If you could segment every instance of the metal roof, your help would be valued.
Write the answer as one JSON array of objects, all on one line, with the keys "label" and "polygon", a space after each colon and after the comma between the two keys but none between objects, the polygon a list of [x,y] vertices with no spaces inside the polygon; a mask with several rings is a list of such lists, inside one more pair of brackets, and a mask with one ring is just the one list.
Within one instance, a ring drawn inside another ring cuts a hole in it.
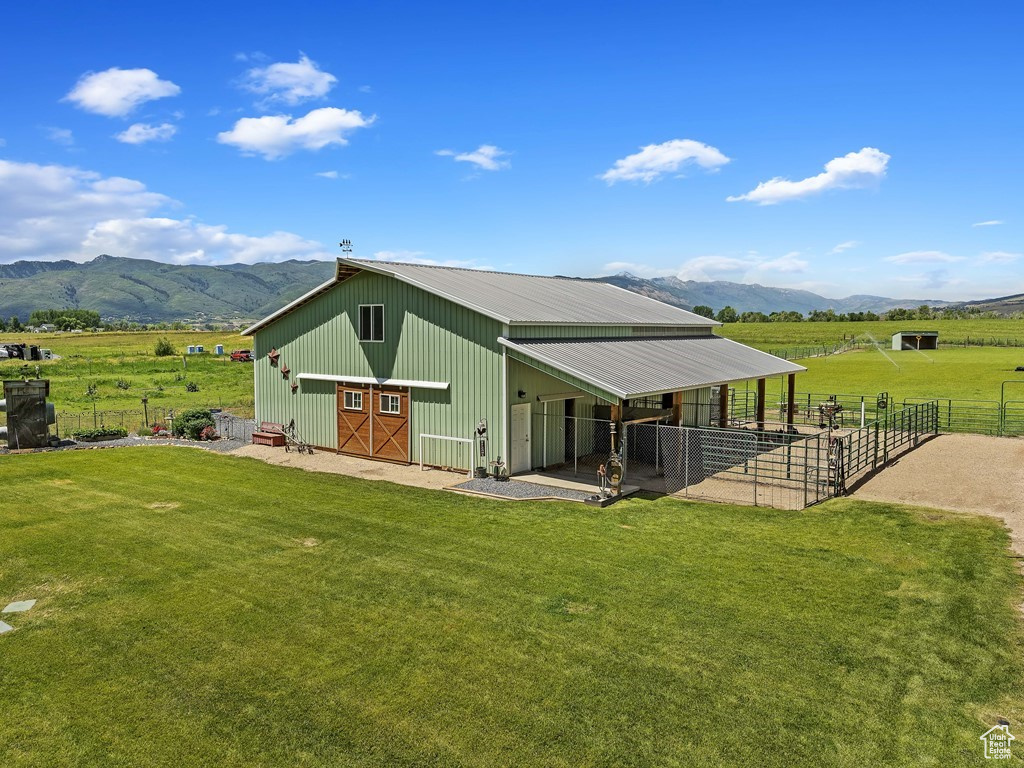
[{"label": "metal roof", "polygon": [[586,281],[573,278],[527,275],[484,270],[370,260],[339,258],[337,275],[333,280],[286,306],[242,332],[247,335],[276,320],[335,284],[349,278],[359,269],[388,275],[507,324],[637,325],[709,327],[720,325],[715,321],[610,284]]},{"label": "metal roof", "polygon": [[340,258],[338,263],[350,263],[366,269],[391,275],[505,323],[518,324],[573,324],[715,326],[715,321],[613,285],[570,278],[529,275],[474,269]]},{"label": "metal roof", "polygon": [[719,336],[709,335],[704,337],[512,341],[502,338],[500,343],[521,355],[588,382],[609,393],[625,399],[804,371],[804,367]]}]

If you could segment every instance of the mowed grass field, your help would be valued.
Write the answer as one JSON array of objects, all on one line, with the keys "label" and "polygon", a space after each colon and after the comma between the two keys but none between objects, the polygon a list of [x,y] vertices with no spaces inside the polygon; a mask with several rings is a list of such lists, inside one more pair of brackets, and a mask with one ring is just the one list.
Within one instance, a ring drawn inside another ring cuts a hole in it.
[{"label": "mowed grass field", "polygon": [[497,502],[285,468],[188,449],[138,448],[23,455],[3,458],[5,494],[0,498],[0,601],[37,598],[31,612],[4,616],[17,629],[0,637],[0,739],[6,766],[407,766],[420,765],[521,766],[840,766],[983,765],[980,735],[1001,716],[1021,722],[1024,652],[1019,615],[1021,581],[1002,525],[990,519],[840,499],[800,512],[632,498],[600,512],[579,504]]},{"label": "mowed grass field", "polygon": [[[216,407],[230,409],[242,415],[251,415],[253,408],[252,364],[232,363],[228,355],[232,349],[250,348],[252,339],[232,333],[184,331],[158,332],[55,334],[0,334],[0,343],[24,342],[51,349],[60,360],[23,363],[19,360],[0,360],[0,376],[7,378],[34,377],[38,375],[51,381],[50,401],[61,411],[91,414],[95,405],[96,410],[142,410],[141,397],[147,396],[151,411],[159,408]],[[157,357],[154,352],[157,341],[165,336],[180,354],[167,357]],[[188,356],[186,367],[182,359],[188,345],[202,344],[208,354]],[[224,344],[226,355],[218,357],[212,354],[216,344]],[[191,381],[199,387],[197,392],[189,392],[185,387]],[[127,390],[118,386],[119,379],[128,384]],[[90,385],[95,387],[95,396],[88,394]]]},{"label": "mowed grass field", "polygon": [[1024,319],[951,319],[947,320],[932,320],[857,322],[735,323],[722,325],[718,330],[721,335],[761,349],[838,344],[849,338],[872,337],[885,347],[889,346],[892,334],[905,330],[938,330],[941,343],[962,343],[968,339],[1018,339],[1024,342]]},{"label": "mowed grass field", "polygon": [[[942,398],[999,401],[1002,381],[1017,381],[1022,383],[1006,385],[1006,400],[1024,400],[1024,373],[1013,370],[1018,366],[1024,366],[1024,348],[971,347],[966,349],[954,347],[925,352],[860,349],[829,356],[794,360],[809,370],[797,375],[797,390],[821,395],[836,394],[873,395],[885,391],[898,401],[908,398]],[[784,397],[785,380],[773,379],[768,384],[769,401]],[[748,386],[752,391],[755,385],[752,381]]]}]

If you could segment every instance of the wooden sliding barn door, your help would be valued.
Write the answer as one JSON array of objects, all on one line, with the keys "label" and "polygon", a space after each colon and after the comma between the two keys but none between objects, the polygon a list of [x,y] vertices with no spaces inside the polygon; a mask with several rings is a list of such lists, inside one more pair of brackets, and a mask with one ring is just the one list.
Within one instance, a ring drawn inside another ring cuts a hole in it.
[{"label": "wooden sliding barn door", "polygon": [[393,461],[408,463],[410,434],[409,415],[409,392],[407,388],[373,386],[372,391],[372,457]]},{"label": "wooden sliding barn door", "polygon": [[338,439],[338,451],[345,454],[368,457],[372,456],[371,423],[372,395],[369,385],[338,385],[337,389]]}]

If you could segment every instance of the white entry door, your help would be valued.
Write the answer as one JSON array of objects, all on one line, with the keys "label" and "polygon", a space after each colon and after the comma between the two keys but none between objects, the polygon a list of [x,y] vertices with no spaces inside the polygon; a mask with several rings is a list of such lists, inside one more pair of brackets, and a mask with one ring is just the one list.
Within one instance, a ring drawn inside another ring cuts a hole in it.
[{"label": "white entry door", "polygon": [[512,474],[525,471],[529,471],[532,467],[531,456],[531,415],[532,407],[530,403],[512,405],[511,410],[509,471]]}]

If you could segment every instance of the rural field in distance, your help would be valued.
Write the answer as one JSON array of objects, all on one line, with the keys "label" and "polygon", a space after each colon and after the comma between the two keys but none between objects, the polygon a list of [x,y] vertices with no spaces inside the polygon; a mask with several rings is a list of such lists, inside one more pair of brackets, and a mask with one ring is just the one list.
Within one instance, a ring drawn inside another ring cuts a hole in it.
[{"label": "rural field in distance", "polygon": [[[141,409],[141,398],[146,395],[151,409],[198,407],[223,408],[244,417],[253,415],[252,369],[248,364],[232,363],[227,355],[231,350],[249,348],[252,340],[232,332],[188,331],[147,331],[67,334],[0,333],[0,343],[26,342],[50,349],[62,359],[37,363],[0,360],[0,375],[7,379],[37,376],[51,379],[51,400],[59,410],[68,413]],[[887,390],[893,398],[934,397],[999,400],[1001,381],[1024,377],[1013,370],[1024,363],[1024,347],[943,347],[933,352],[890,352],[890,334],[902,329],[938,329],[942,342],[1024,340],[1024,320],[969,319],[902,322],[824,322],[728,324],[718,329],[721,335],[766,350],[841,344],[845,339],[874,337],[882,351],[871,346],[834,356],[797,359],[810,370],[796,378],[799,392],[871,395]],[[153,351],[160,338],[168,338],[179,354],[158,358]],[[182,356],[188,345],[202,344],[207,353],[188,357],[187,368],[183,367]],[[212,354],[215,344],[223,344],[226,355],[218,357]],[[782,385],[769,381],[769,396]],[[197,392],[186,391],[189,381],[199,388]]]},{"label": "rural field in distance", "polygon": [[[111,410],[141,410],[141,397],[147,397],[150,409],[209,407],[229,409],[241,415],[251,415],[253,408],[252,364],[232,362],[229,357],[230,350],[248,348],[252,340],[231,332],[185,331],[144,331],[140,332],[63,333],[59,334],[0,333],[0,344],[22,342],[49,349],[61,359],[36,362],[0,360],[0,374],[5,378],[48,378],[51,384],[50,400],[58,410],[72,413]],[[166,337],[178,352],[174,355],[159,358],[154,352],[157,341]],[[188,356],[187,368],[182,359],[188,345],[204,345],[205,354]],[[212,354],[216,344],[224,344],[225,354],[219,357]],[[199,391],[187,391],[189,382],[195,384]]]}]

